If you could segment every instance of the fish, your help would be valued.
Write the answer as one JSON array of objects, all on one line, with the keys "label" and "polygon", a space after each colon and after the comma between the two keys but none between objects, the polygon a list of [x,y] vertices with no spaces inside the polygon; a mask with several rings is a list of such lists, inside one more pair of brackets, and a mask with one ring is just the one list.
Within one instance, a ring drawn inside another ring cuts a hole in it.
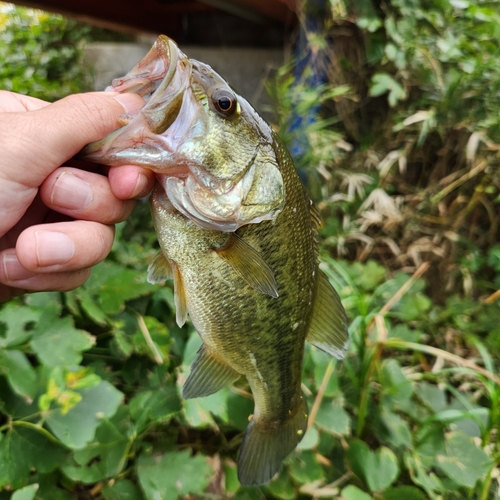
[{"label": "fish", "polygon": [[[149,201],[160,250],[148,267],[148,280],[151,284],[173,279],[177,323],[183,326],[188,316],[203,341],[182,389],[184,399],[208,396],[232,384],[242,376],[246,377],[254,398],[254,410],[244,435],[238,457],[238,477],[241,485],[266,485],[279,471],[283,461],[296,447],[308,428],[308,407],[300,386],[305,340],[341,360],[348,349],[348,332],[346,315],[339,297],[320,267],[317,244],[319,217],[297,174],[290,154],[274,130],[208,65],[187,58],[169,37],[161,36],[149,54],[127,76],[114,82],[110,90],[137,92],[149,98],[140,115],[125,118],[123,127],[102,140],[89,145],[83,152],[95,161],[111,165],[134,164],[155,170],[158,181]],[[152,109],[160,112],[149,122]]]}]

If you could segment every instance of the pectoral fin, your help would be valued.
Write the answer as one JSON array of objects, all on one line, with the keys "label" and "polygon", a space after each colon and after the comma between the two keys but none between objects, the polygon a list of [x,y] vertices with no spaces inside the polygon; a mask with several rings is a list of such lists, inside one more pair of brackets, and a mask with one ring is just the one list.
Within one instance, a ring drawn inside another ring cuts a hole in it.
[{"label": "pectoral fin", "polygon": [[188,310],[187,309],[187,305],[186,294],[183,281],[182,276],[178,267],[176,263],[172,261],[172,271],[174,283],[174,301],[176,309],[176,321],[179,327],[183,326],[187,319]]},{"label": "pectoral fin", "polygon": [[170,263],[160,250],[148,266],[148,270],[147,281],[152,284],[156,284],[164,281],[173,278],[173,273],[172,268]]},{"label": "pectoral fin", "polygon": [[209,353],[203,344],[198,351],[198,356],[192,365],[190,373],[182,389],[182,398],[187,399],[202,397],[212,394],[229,385],[241,375],[227,365],[221,362]]},{"label": "pectoral fin", "polygon": [[251,286],[260,292],[271,296],[277,299],[278,295],[277,284],[273,273],[260,254],[253,248],[236,234],[232,233],[226,245],[216,250],[216,253],[222,258]]},{"label": "pectoral fin", "polygon": [[344,309],[338,295],[322,271],[318,269],[317,290],[310,326],[306,340],[315,346],[339,359],[343,358],[348,347],[348,338],[347,321]]}]

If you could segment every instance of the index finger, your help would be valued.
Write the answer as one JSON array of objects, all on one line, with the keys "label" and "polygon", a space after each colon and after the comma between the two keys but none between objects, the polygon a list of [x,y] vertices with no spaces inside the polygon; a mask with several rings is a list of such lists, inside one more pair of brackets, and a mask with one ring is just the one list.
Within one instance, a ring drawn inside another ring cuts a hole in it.
[{"label": "index finger", "polygon": [[2,161],[3,171],[8,173],[8,180],[30,187],[37,187],[55,169],[82,149],[86,144],[100,139],[120,126],[119,117],[125,113],[136,114],[145,102],[139,95],[132,94],[89,93],[72,95],[37,110],[24,113],[7,113],[3,116],[0,137],[0,149],[3,153]]}]

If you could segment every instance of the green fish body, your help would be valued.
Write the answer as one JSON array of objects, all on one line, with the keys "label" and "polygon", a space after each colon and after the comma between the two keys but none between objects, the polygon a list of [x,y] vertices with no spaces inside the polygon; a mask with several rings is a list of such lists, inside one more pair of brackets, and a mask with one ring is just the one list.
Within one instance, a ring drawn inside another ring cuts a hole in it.
[{"label": "green fish body", "polygon": [[[279,471],[282,461],[299,443],[307,429],[308,411],[301,389],[301,378],[304,344],[306,340],[340,359],[346,351],[348,339],[345,313],[338,296],[318,266],[317,244],[317,218],[288,153],[278,137],[255,113],[243,99],[235,94],[210,67],[191,61],[191,80],[196,98],[207,115],[205,132],[211,139],[199,143],[197,147],[209,149],[209,156],[214,163],[224,163],[229,155],[245,157],[245,151],[251,151],[241,168],[226,167],[215,174],[209,167],[211,177],[226,183],[224,190],[217,184],[202,183],[204,191],[191,190],[188,197],[168,189],[173,174],[157,164],[152,167],[159,175],[160,182],[150,198],[151,210],[161,249],[149,268],[148,280],[154,283],[173,278],[177,320],[181,326],[189,315],[203,343],[182,390],[184,399],[208,396],[245,375],[254,396],[255,409],[245,434],[238,458],[238,478],[243,485],[258,485],[266,483]],[[123,139],[119,148],[104,142],[89,146],[87,154],[103,163],[129,163],[138,156],[136,143],[132,154],[123,153]],[[239,112],[228,115],[211,109],[222,104],[206,103],[214,94],[220,97],[222,91],[233,107],[237,100]],[[242,179],[250,169],[255,170],[246,188],[235,188]],[[167,135],[182,111],[176,110],[177,115],[168,119]],[[218,132],[212,137],[210,123],[217,123]],[[146,165],[147,152],[136,164]],[[180,183],[189,184],[182,176],[173,182]],[[196,175],[203,177],[197,162]],[[238,209],[231,212],[231,200]],[[206,199],[210,209],[201,205]],[[181,162],[186,161],[184,151]]]}]

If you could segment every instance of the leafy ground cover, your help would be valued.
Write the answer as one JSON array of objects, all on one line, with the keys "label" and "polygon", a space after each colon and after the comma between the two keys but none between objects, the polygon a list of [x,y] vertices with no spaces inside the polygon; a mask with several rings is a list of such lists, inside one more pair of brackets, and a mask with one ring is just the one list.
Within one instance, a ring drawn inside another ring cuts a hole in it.
[{"label": "leafy ground cover", "polygon": [[[265,488],[241,488],[236,477],[235,458],[254,403],[244,380],[208,398],[183,401],[178,394],[201,341],[190,325],[180,330],[175,323],[172,287],[146,284],[146,268],[157,249],[147,204],[140,203],[132,218],[119,225],[111,258],[98,266],[85,286],[67,294],[36,294],[4,304],[0,310],[0,500],[46,499],[163,500],[185,498],[395,500],[494,500],[499,498],[500,344],[500,247],[498,243],[498,103],[495,97],[500,83],[497,52],[500,16],[492,2],[395,0],[383,4],[331,2],[322,35],[310,36],[309,45],[325,54],[331,80],[322,87],[309,88],[290,76],[289,67],[281,69],[269,86],[277,107],[277,122],[287,141],[294,143],[286,121],[292,112],[321,104],[324,121],[318,119],[305,130],[311,147],[298,161],[324,217],[321,239],[323,268],[341,296],[350,320],[351,347],[343,363],[307,346],[302,384],[310,409],[310,428],[296,451],[288,458],[280,475]],[[7,49],[2,44],[8,23],[0,20],[0,52]]]}]

